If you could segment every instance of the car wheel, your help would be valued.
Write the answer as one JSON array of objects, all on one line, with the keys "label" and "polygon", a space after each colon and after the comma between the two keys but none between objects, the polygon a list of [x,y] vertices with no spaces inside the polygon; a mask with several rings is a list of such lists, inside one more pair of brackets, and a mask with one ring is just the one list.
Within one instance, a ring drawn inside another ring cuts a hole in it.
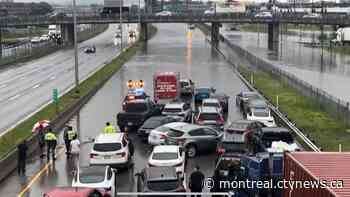
[{"label": "car wheel", "polygon": [[191,144],[192,145],[188,145],[187,148],[187,156],[190,158],[194,158],[195,157],[197,153],[197,149],[196,146]]}]

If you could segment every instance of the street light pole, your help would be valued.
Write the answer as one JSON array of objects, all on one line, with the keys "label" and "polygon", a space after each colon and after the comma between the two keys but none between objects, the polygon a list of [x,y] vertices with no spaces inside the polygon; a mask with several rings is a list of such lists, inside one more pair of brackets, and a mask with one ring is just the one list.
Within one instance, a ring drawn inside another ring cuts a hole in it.
[{"label": "street light pole", "polygon": [[[74,33],[74,47],[75,63],[75,83],[76,89],[79,85],[79,76],[78,59],[78,55],[77,38],[77,21],[76,4],[76,0],[73,0],[73,11]],[[79,91],[78,89],[77,92]]]},{"label": "street light pole", "polygon": [[123,49],[123,30],[122,23],[123,25],[122,20],[122,12],[123,0],[120,0],[120,15],[119,13],[120,17],[120,38],[121,42],[120,40],[121,52]]}]

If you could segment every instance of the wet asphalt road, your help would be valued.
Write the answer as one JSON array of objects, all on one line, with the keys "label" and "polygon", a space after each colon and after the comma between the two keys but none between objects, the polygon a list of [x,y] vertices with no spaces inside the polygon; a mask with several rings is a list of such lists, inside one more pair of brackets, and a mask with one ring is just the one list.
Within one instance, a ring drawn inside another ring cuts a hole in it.
[{"label": "wet asphalt road", "polygon": [[[42,106],[45,102],[46,103],[52,99],[52,88],[58,88],[60,94],[69,89],[74,84],[74,54],[73,49],[59,51],[39,59],[5,68],[0,70],[0,117],[2,117],[0,123],[0,133]],[[110,25],[109,29],[103,33],[91,39],[79,44],[79,71],[80,79],[84,79],[101,66],[110,61],[119,53],[119,47],[113,45],[113,39],[116,29],[116,25]],[[95,45],[97,50],[97,54],[86,54],[83,52],[85,47],[91,45]]]},{"label": "wet asphalt road", "polygon": [[[230,97],[229,115],[228,120],[241,119],[239,109],[235,107],[234,97],[239,91],[246,88],[236,75],[233,72],[231,65],[227,64],[223,59],[216,51],[211,49],[210,45],[206,42],[203,34],[197,29],[193,31],[191,37],[187,32],[186,24],[164,24],[158,26],[158,34],[153,39],[149,41],[147,46],[141,51],[129,62],[121,68],[89,102],[71,122],[79,131],[80,140],[85,142],[81,151],[80,166],[84,166],[88,165],[89,154],[91,146],[89,142],[89,138],[94,137],[100,133],[106,121],[110,121],[115,124],[116,122],[116,115],[121,109],[121,102],[126,93],[126,82],[130,79],[141,79],[145,81],[145,88],[148,93],[152,95],[152,77],[154,72],[159,71],[180,71],[182,78],[192,78],[198,86],[212,86],[216,88],[218,92],[226,92]],[[31,186],[24,196],[40,196],[45,192],[56,186],[66,186],[71,184],[71,166],[67,161],[62,149],[60,147],[58,159],[54,165],[50,165],[47,170],[42,170],[42,176],[36,179]],[[117,180],[118,191],[136,191],[136,181],[134,181],[134,174],[145,167],[151,147],[141,142],[134,133],[130,133],[136,148],[134,158],[135,165],[133,170],[123,171],[118,172],[118,182]],[[39,158],[34,158],[27,167],[27,177],[18,177],[15,172],[5,181],[0,184],[0,193],[14,196],[18,194],[39,171],[40,168],[44,166],[45,162],[41,162]],[[194,159],[189,160],[188,164],[187,174],[190,174],[195,164],[199,164],[206,176],[211,176],[214,168],[215,153],[209,153],[201,155]]]},{"label": "wet asphalt road", "polygon": [[[347,102],[350,102],[350,94],[348,94],[348,84],[350,84],[350,55],[339,54],[325,50],[320,49],[322,48],[314,48],[308,47],[299,43],[312,42],[312,33],[308,36],[294,36],[280,35],[279,51],[277,53],[267,50],[267,34],[263,33],[259,33],[232,31],[226,31],[225,24],[221,31],[230,41],[237,44],[258,56],[270,62],[281,69],[293,74],[299,78],[318,88],[322,89],[328,93]],[[315,36],[316,42],[320,32],[314,32]]]}]

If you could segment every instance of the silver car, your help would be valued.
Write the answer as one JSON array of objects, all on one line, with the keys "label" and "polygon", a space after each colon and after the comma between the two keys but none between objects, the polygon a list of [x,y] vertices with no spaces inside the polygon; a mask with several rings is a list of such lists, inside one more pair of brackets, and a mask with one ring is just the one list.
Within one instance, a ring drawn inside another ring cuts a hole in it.
[{"label": "silver car", "polygon": [[187,124],[180,127],[175,128],[177,129],[171,129],[168,133],[166,138],[165,143],[171,145],[178,145],[184,147],[187,153],[187,156],[191,158],[195,157],[199,152],[206,152],[215,151],[218,143],[222,137],[222,133],[210,127],[197,125],[193,124]]}]

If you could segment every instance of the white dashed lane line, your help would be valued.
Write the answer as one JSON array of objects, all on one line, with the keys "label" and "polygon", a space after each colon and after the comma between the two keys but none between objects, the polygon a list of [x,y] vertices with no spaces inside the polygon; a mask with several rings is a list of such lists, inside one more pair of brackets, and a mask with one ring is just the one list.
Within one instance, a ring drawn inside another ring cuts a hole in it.
[{"label": "white dashed lane line", "polygon": [[14,96],[13,96],[8,99],[10,101],[14,100],[21,96],[22,95],[18,94]]}]

